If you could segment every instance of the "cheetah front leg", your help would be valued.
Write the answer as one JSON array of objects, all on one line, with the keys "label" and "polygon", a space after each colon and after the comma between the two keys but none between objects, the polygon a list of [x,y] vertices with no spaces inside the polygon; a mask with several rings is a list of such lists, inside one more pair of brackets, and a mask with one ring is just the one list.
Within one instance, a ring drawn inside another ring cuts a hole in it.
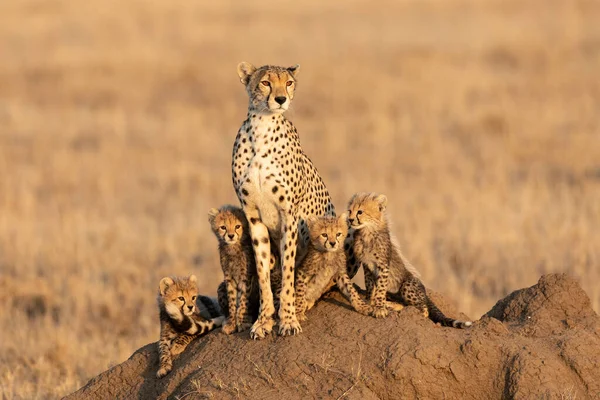
[{"label": "cheetah front leg", "polygon": [[336,282],[339,289],[350,302],[353,308],[358,312],[364,315],[369,315],[373,313],[373,307],[365,303],[355,289],[347,274],[343,273],[337,277]]},{"label": "cheetah front leg", "polygon": [[302,271],[298,271],[296,278],[295,287],[295,303],[294,303],[298,321],[302,321],[306,319],[305,313],[307,310],[307,306],[305,297],[306,285],[306,275]]},{"label": "cheetah front leg", "polygon": [[302,331],[299,323],[295,314],[295,308],[294,304],[295,300],[294,281],[295,258],[297,246],[298,234],[298,218],[293,211],[282,218],[283,222],[280,249],[282,272],[282,286],[280,296],[279,321],[279,334],[283,336],[290,335],[294,335]]},{"label": "cheetah front leg", "polygon": [[363,268],[364,274],[365,288],[366,292],[367,300],[370,300],[374,298],[374,292],[376,279],[373,273],[370,269],[365,266]]},{"label": "cheetah front leg", "polygon": [[377,271],[375,286],[371,300],[371,304],[374,308],[373,313],[374,318],[382,318],[388,316],[388,309],[386,306],[386,299],[388,283],[389,271],[388,267],[381,264],[375,266],[373,270]]},{"label": "cheetah front leg", "polygon": [[176,336],[174,332],[167,325],[161,321],[161,327],[160,338],[158,343],[159,363],[159,368],[156,374],[157,378],[162,378],[170,372],[172,368],[172,362],[171,345],[172,341]]},{"label": "cheetah front leg", "polygon": [[237,321],[237,289],[233,281],[230,276],[225,276],[226,287],[227,289],[228,313],[227,321],[223,324],[222,331],[228,335],[236,331]]},{"label": "cheetah front leg", "polygon": [[259,287],[260,301],[260,307],[259,316],[251,328],[250,335],[252,339],[263,339],[272,331],[274,323],[273,316],[275,310],[270,280],[270,246],[269,233],[267,227],[259,220],[259,214],[257,209],[245,210],[247,218],[250,223],[250,230],[255,257]]},{"label": "cheetah front leg", "polygon": [[236,319],[237,331],[241,333],[252,326],[252,318],[250,314],[250,303],[247,284],[243,281],[238,284],[237,290],[238,298],[239,302],[237,310]]}]

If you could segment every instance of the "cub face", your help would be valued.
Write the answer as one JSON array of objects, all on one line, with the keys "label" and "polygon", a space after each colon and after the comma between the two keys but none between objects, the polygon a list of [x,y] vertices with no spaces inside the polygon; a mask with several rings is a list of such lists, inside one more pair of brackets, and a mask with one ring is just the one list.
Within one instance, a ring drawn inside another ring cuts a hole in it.
[{"label": "cub face", "polygon": [[348,223],[352,229],[360,229],[366,226],[379,226],[386,223],[385,214],[387,203],[387,198],[385,195],[373,193],[357,193],[350,199],[348,206]]},{"label": "cub face", "polygon": [[179,320],[181,315],[190,316],[196,312],[196,298],[198,293],[197,280],[195,274],[188,277],[166,277],[161,280],[159,284],[159,293],[160,299],[164,305],[167,312],[173,319]]},{"label": "cub face", "polygon": [[240,80],[245,86],[250,98],[250,107],[259,112],[267,112],[280,114],[286,111],[289,107],[294,96],[296,84],[296,80],[299,70],[299,65],[287,68],[275,66],[263,66],[258,69],[248,62],[243,62],[238,65],[237,70]]},{"label": "cub face", "polygon": [[312,216],[307,219],[307,227],[308,225],[310,239],[312,243],[318,251],[334,252],[343,249],[343,244],[348,232],[347,221],[346,223],[347,215],[348,214],[344,213],[338,217],[326,216],[318,217]]},{"label": "cub face", "polygon": [[247,221],[244,212],[239,208],[232,206],[224,206],[220,209],[212,208],[209,212],[209,221],[213,232],[219,241],[229,245],[237,243],[242,239],[242,235],[248,230]]}]

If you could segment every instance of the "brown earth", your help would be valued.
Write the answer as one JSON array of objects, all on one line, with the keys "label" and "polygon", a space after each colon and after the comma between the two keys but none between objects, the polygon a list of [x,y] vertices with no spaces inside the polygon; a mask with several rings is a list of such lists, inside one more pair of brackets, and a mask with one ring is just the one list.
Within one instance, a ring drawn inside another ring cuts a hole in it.
[{"label": "brown earth", "polygon": [[[370,400],[375,399],[577,399],[600,398],[600,319],[591,307],[589,298],[574,279],[564,274],[544,275],[533,287],[516,291],[500,301],[469,330],[459,330],[435,325],[410,307],[383,320],[378,320],[353,312],[337,292],[330,294],[311,311],[300,335],[286,338],[275,336],[262,341],[251,341],[246,333],[227,336],[217,331],[195,341],[174,363],[174,370],[162,380],[156,379],[157,359],[156,345],[152,343],[138,350],[126,361],[97,376],[67,399],[202,399],[304,399],[309,398]],[[455,317],[460,315],[438,293],[431,296],[444,312]]]}]

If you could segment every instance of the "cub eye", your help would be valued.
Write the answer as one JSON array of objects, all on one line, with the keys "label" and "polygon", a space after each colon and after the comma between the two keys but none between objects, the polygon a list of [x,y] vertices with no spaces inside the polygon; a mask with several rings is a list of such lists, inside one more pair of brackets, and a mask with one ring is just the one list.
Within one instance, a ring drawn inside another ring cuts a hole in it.
[{"label": "cub eye", "polygon": [[338,232],[336,236],[337,237],[339,237],[343,234],[340,232]]},{"label": "cub eye", "polygon": [[181,301],[185,301],[184,297],[179,297],[177,298]]},{"label": "cub eye", "polygon": [[325,238],[328,236],[326,235],[328,234],[324,233],[320,235]]},{"label": "cub eye", "polygon": [[221,226],[220,227],[221,230],[226,230],[226,226],[223,225]]},{"label": "cub eye", "polygon": [[265,80],[266,81],[261,81],[261,84],[267,87],[271,86],[270,85],[270,82]]},{"label": "cub eye", "polygon": [[236,230],[241,228],[241,224],[240,226],[239,224],[235,226],[235,228]]},{"label": "cub eye", "polygon": [[357,215],[359,215],[363,214],[363,211],[362,210],[358,210]]},{"label": "cub eye", "polygon": [[197,296],[192,296],[192,301],[195,301]]},{"label": "cub eye", "polygon": [[288,87],[292,85],[293,83],[293,81],[287,81],[286,83],[286,87],[287,85]]}]

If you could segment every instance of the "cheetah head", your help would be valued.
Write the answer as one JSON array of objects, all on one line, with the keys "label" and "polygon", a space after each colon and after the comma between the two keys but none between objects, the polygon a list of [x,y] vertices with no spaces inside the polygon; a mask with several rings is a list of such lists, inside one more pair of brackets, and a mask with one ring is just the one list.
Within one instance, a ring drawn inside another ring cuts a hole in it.
[{"label": "cheetah head", "polygon": [[348,229],[346,221],[347,215],[344,213],[338,217],[330,216],[324,216],[318,217],[314,216],[308,217],[306,221],[309,231],[310,240],[317,250],[321,251],[334,252],[343,249],[344,241],[348,233]]},{"label": "cheetah head", "polygon": [[232,206],[224,206],[219,209],[212,208],[209,212],[209,221],[213,232],[219,241],[228,245],[238,243],[241,239],[244,231],[247,230],[247,224],[244,212],[240,208]]},{"label": "cheetah head", "polygon": [[356,193],[351,199],[348,206],[348,223],[352,229],[360,229],[367,226],[378,227],[386,224],[386,216],[387,198],[384,194],[366,193]]},{"label": "cheetah head", "polygon": [[248,62],[243,62],[238,65],[237,69],[240,80],[245,86],[249,96],[250,103],[249,108],[260,112],[266,112],[280,114],[287,111],[294,96],[296,84],[296,80],[299,70],[299,65],[288,68],[268,65],[257,68]]},{"label": "cheetah head", "polygon": [[182,320],[182,315],[189,316],[196,312],[196,298],[198,293],[197,284],[197,279],[195,275],[183,278],[181,277],[166,277],[162,279],[159,284],[159,303],[162,303],[168,315],[175,320]]}]

